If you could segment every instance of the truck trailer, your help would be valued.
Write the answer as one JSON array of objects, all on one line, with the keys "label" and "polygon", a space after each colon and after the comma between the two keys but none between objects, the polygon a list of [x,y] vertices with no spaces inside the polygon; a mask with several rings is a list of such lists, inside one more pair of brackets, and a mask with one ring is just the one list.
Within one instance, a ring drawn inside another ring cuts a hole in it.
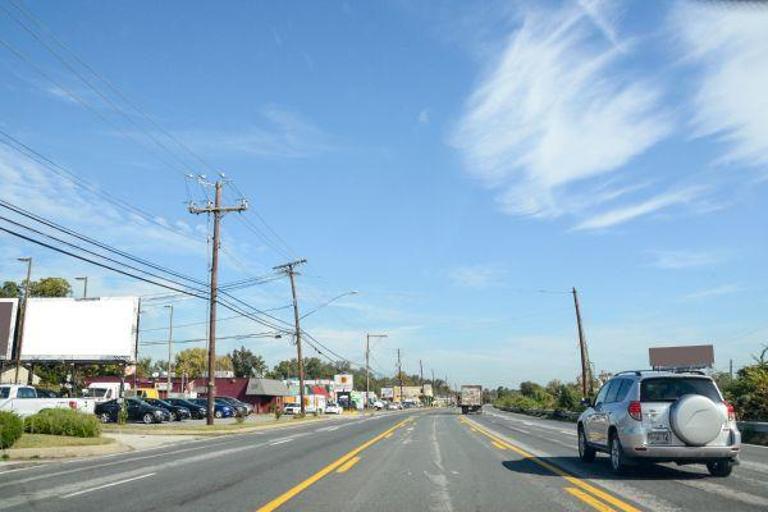
[{"label": "truck trailer", "polygon": [[471,413],[481,413],[483,393],[482,392],[482,385],[462,385],[459,400],[459,405],[463,414],[465,415]]}]

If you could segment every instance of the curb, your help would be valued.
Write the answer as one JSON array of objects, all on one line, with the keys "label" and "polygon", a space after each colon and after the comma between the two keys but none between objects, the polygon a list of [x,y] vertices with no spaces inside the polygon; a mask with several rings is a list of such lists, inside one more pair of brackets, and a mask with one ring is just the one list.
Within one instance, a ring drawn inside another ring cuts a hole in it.
[{"label": "curb", "polygon": [[229,435],[246,434],[264,430],[269,430],[302,425],[313,422],[328,421],[327,418],[320,417],[318,418],[310,418],[299,421],[288,420],[278,423],[271,423],[238,429],[216,430],[184,430],[184,427],[179,427],[163,430],[154,430],[151,426],[144,430],[135,429],[118,430],[109,429],[102,432],[105,434],[161,436],[220,436]]}]

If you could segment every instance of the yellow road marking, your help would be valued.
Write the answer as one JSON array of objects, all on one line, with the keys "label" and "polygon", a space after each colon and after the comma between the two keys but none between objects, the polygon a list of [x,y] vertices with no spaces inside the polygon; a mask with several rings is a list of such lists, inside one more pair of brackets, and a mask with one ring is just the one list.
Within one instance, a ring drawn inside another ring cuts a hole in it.
[{"label": "yellow road marking", "polygon": [[503,445],[495,441],[492,441],[492,444],[497,448],[501,450],[505,450],[507,449],[506,446]]},{"label": "yellow road marking", "polygon": [[475,433],[479,431],[473,427],[470,427],[471,431],[475,432]]},{"label": "yellow road marking", "polygon": [[560,476],[572,484],[598,497],[625,512],[641,512],[637,508],[587,483],[579,478],[572,475],[566,471],[543,460],[526,451],[503,440],[473,421],[462,417],[459,419],[466,424],[477,429],[482,434],[531,461],[557,475]]},{"label": "yellow road marking", "polygon": [[383,437],[388,438],[392,437],[393,433],[392,434],[391,432],[387,434]]},{"label": "yellow road marking", "polygon": [[569,493],[592,507],[600,512],[615,512],[614,509],[597,500],[590,495],[577,488],[572,487],[568,487],[564,489]]},{"label": "yellow road marking", "polygon": [[324,477],[340,467],[351,459],[355,457],[364,450],[391,434],[397,429],[409,423],[411,419],[409,418],[397,424],[347,453],[335,461],[326,466],[305,480],[271,501],[258,508],[256,512],[269,512],[273,511],[291,499],[305,490]]},{"label": "yellow road marking", "polygon": [[360,457],[353,457],[353,458],[349,460],[336,470],[337,473],[344,473],[347,471],[358,462],[360,461]]}]

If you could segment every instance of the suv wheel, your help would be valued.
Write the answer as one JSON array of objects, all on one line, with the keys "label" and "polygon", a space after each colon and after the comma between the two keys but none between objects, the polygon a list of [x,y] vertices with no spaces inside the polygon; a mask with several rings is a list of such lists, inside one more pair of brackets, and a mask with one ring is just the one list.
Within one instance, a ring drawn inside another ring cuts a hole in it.
[{"label": "suv wheel", "polygon": [[709,472],[712,476],[719,477],[726,477],[730,475],[732,471],[733,467],[733,462],[730,460],[722,460],[718,461],[707,463],[707,468]]},{"label": "suv wheel", "polygon": [[586,437],[583,428],[579,425],[578,432],[578,446],[579,456],[581,461],[589,463],[594,461],[596,454],[596,450],[588,445]]},{"label": "suv wheel", "polygon": [[626,458],[620,441],[617,432],[613,431],[611,435],[610,440],[610,447],[609,451],[611,468],[614,473],[619,475],[624,473],[626,469]]}]

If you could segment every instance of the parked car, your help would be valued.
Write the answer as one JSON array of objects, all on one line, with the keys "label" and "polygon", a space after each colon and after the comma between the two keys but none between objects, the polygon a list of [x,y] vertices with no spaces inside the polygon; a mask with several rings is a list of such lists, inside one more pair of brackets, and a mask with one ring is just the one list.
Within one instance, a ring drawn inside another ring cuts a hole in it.
[{"label": "parked car", "polygon": [[[159,423],[170,420],[168,412],[160,408],[156,407],[136,398],[125,399],[128,419],[130,421],[140,421],[146,424]],[[95,409],[95,413],[103,423],[114,422],[118,421],[118,415],[121,405],[116,398],[96,405]]]},{"label": "parked car", "polygon": [[385,408],[385,404],[381,400],[377,400],[372,403],[373,407],[377,410],[381,410]]},{"label": "parked car", "polygon": [[342,414],[343,411],[341,407],[337,403],[333,402],[328,402],[326,405],[325,409],[325,413],[328,414],[334,414],[338,415]]},{"label": "parked car", "polygon": [[391,402],[389,404],[388,402],[386,409],[389,410],[399,410],[402,408],[399,403]]},{"label": "parked car", "polygon": [[[235,416],[235,412],[233,408],[225,404],[215,400],[214,407],[214,418],[224,418],[231,417]],[[192,402],[206,408],[207,412],[207,398],[197,398],[189,400]]]},{"label": "parked car", "polygon": [[298,404],[294,404],[290,403],[285,405],[283,410],[284,414],[288,415],[292,415],[299,414],[300,412],[300,405]]},{"label": "parked car", "polygon": [[217,396],[216,399],[222,401],[226,403],[235,409],[239,415],[243,416],[247,416],[253,413],[253,406],[250,404],[241,401],[233,397],[225,396]]},{"label": "parked car", "polygon": [[145,398],[144,401],[156,407],[167,410],[170,415],[170,421],[180,421],[191,418],[191,413],[189,409],[185,407],[176,405],[164,400],[149,398]]},{"label": "parked car", "polygon": [[173,405],[183,407],[189,409],[192,419],[203,419],[207,417],[207,407],[194,403],[190,400],[175,398],[171,398],[164,400]]},{"label": "parked car", "polygon": [[620,372],[602,386],[593,402],[584,401],[588,407],[579,417],[577,427],[579,456],[583,462],[592,462],[598,450],[610,454],[611,469],[616,473],[622,473],[628,465],[641,461],[654,462],[674,462],[680,464],[705,464],[712,476],[727,477],[737,463],[741,445],[741,435],[737,427],[733,407],[726,402],[713,379],[703,374],[694,372],[679,373],[651,371]]},{"label": "parked car", "polygon": [[50,398],[40,396],[36,388],[32,386],[13,384],[0,385],[0,410],[11,411],[23,417],[37,413],[44,409],[57,408],[70,408],[86,413],[90,413],[94,412],[97,400],[88,398],[79,398],[57,397]]}]

